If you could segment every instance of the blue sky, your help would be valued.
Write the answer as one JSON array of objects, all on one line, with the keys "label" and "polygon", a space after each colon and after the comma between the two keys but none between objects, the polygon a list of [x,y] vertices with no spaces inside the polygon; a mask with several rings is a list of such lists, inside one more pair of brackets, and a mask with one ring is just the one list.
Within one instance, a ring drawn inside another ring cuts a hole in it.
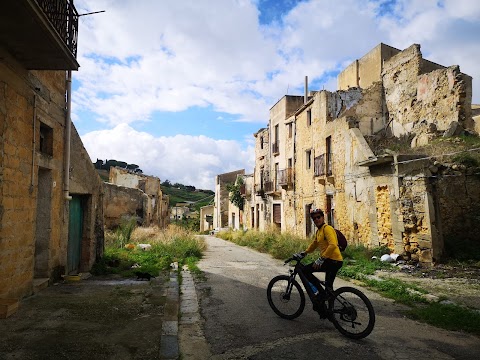
[{"label": "blue sky", "polygon": [[214,175],[244,168],[247,173],[254,170],[253,133],[267,125],[269,110],[285,93],[303,95],[304,76],[309,76],[309,90],[336,90],[336,76],[344,67],[382,42],[401,49],[418,42],[425,58],[446,66],[459,64],[462,71],[474,77],[473,101],[480,104],[480,2],[467,0],[341,0],[184,0],[180,2],[165,0],[76,0],[75,4],[80,14],[102,10],[106,12],[80,18],[78,50],[79,71],[74,73],[72,118],[92,159],[115,159],[137,164],[147,174],[201,188],[214,188]]}]

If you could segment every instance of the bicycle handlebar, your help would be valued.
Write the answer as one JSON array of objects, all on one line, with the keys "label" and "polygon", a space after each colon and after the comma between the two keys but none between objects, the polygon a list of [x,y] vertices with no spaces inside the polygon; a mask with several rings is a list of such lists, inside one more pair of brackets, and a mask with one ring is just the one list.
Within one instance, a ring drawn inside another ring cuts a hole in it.
[{"label": "bicycle handlebar", "polygon": [[293,256],[288,259],[284,261],[284,265],[285,265],[290,262],[296,260],[294,261],[301,262],[299,261],[303,258],[296,257],[295,254]]}]

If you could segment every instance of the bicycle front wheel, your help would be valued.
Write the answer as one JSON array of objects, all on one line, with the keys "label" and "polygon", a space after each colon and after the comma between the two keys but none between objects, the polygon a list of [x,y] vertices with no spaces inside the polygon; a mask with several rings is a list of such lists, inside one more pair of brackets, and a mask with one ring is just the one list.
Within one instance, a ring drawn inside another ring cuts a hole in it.
[{"label": "bicycle front wheel", "polygon": [[269,304],[273,311],[279,316],[286,319],[293,319],[301,315],[305,306],[305,296],[303,291],[298,282],[294,280],[290,282],[290,277],[285,275],[280,275],[273,278],[268,285],[267,290],[267,296]]},{"label": "bicycle front wheel", "polygon": [[373,330],[375,322],[375,315],[373,307],[368,298],[360,290],[350,287],[343,287],[338,289],[334,292],[335,296],[329,300],[329,307],[330,319],[339,332],[345,336],[354,339],[361,339],[369,335]]}]

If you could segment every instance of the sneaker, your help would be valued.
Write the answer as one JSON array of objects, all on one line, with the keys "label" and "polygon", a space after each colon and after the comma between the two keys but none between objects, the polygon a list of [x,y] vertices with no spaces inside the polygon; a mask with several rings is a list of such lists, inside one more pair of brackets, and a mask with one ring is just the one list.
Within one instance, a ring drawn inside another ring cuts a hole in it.
[{"label": "sneaker", "polygon": [[319,311],[317,311],[320,317],[320,319],[326,319],[328,316],[328,312],[326,307],[325,304],[321,304],[323,305],[317,310]]},{"label": "sneaker", "polygon": [[314,302],[313,306],[313,310],[319,314],[321,319],[323,319],[327,318],[328,314],[328,312],[325,303],[321,302]]}]

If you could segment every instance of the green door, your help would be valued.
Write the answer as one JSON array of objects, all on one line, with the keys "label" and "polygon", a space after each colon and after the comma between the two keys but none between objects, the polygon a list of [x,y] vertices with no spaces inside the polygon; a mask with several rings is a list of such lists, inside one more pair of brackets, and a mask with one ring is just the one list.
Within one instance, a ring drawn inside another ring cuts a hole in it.
[{"label": "green door", "polygon": [[77,271],[80,263],[81,253],[82,232],[83,226],[83,219],[82,202],[80,196],[72,196],[72,200],[70,200],[69,207],[69,228],[67,256],[67,262],[68,269],[67,273],[69,273]]}]

